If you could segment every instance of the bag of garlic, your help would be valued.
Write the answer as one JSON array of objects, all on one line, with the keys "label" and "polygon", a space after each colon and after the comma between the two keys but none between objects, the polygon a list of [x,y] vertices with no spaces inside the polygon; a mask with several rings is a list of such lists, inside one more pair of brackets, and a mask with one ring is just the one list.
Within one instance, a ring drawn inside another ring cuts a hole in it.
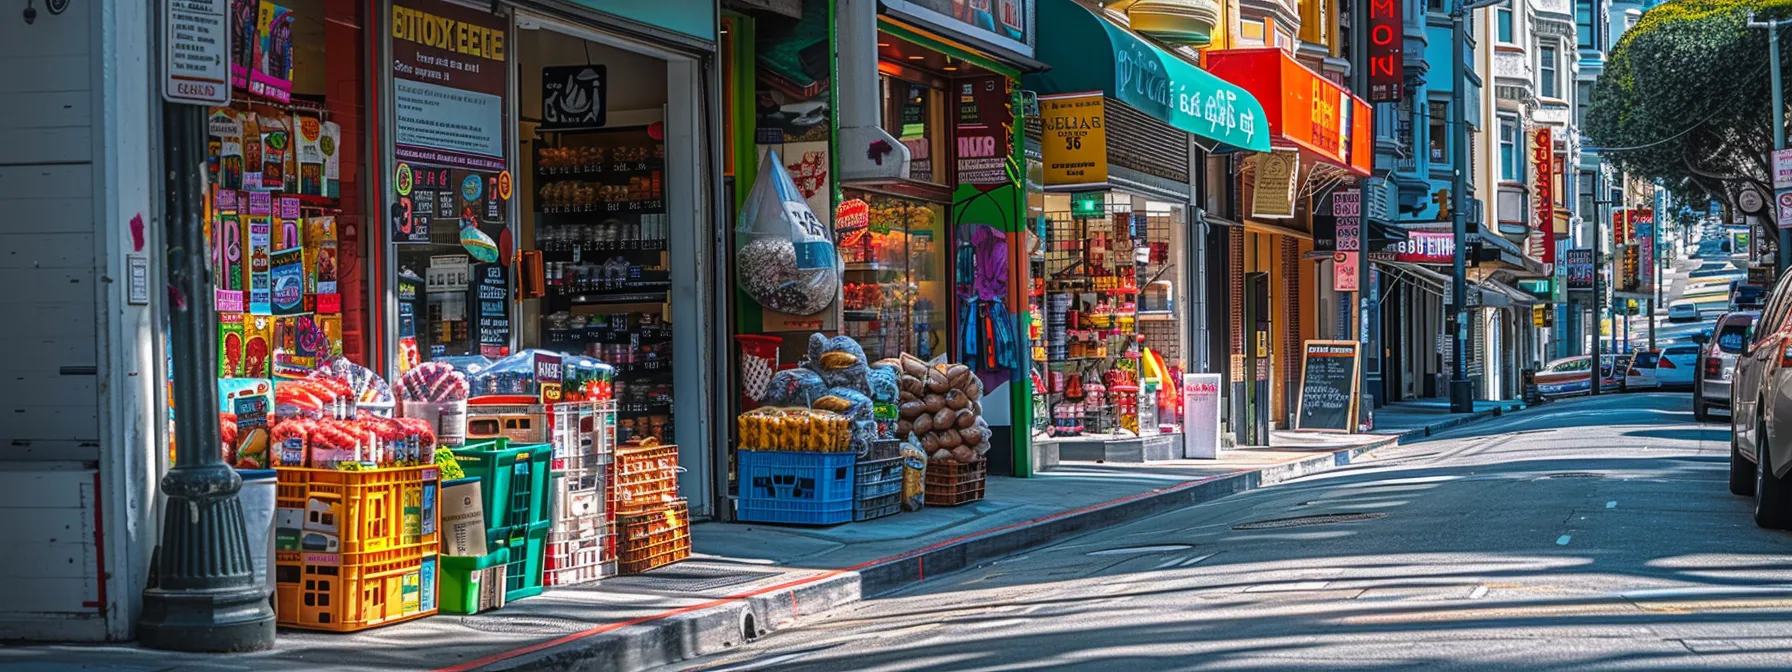
[{"label": "bag of garlic", "polygon": [[737,224],[737,282],[746,293],[767,309],[793,315],[811,315],[826,309],[839,296],[842,267],[829,229],[811,210],[774,151],[768,151],[760,165],[758,177],[740,214]]}]

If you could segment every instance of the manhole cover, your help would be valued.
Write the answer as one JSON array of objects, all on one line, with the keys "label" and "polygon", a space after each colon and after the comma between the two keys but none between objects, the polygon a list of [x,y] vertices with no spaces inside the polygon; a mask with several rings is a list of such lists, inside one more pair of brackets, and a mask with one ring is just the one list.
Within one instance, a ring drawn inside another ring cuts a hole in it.
[{"label": "manhole cover", "polygon": [[547,618],[519,617],[496,615],[487,616],[470,616],[459,619],[462,625],[471,629],[487,632],[503,634],[560,634],[579,631],[590,627],[590,623],[567,619]]},{"label": "manhole cover", "polygon": [[1184,544],[1165,544],[1161,545],[1138,546],[1114,548],[1094,551],[1086,553],[1087,556],[1108,556],[1165,553],[1193,549],[1195,546]]},{"label": "manhole cover", "polygon": [[746,570],[711,565],[675,564],[640,574],[605,579],[601,584],[606,588],[621,588],[677,592],[700,592],[742,584],[777,575],[777,572]]},{"label": "manhole cover", "polygon": [[1253,530],[1276,529],[1363,521],[1385,517],[1388,514],[1376,512],[1364,512],[1360,513],[1346,513],[1328,514],[1277,519],[1250,522],[1233,525],[1232,530]]},{"label": "manhole cover", "polygon": [[1543,477],[1545,479],[1595,479],[1604,478],[1603,474],[1588,472],[1566,472],[1562,473],[1550,474]]}]

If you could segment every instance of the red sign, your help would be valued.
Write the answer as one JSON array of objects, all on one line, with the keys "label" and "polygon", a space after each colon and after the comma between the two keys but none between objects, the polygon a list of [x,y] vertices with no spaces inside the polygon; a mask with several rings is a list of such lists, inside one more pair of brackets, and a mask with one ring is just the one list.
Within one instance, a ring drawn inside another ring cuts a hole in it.
[{"label": "red sign", "polygon": [[1400,0],[1369,0],[1368,20],[1369,42],[1367,51],[1369,72],[1369,102],[1397,102],[1402,98],[1404,78],[1403,53],[1403,20]]},{"label": "red sign", "polygon": [[1392,249],[1395,254],[1395,261],[1410,263],[1429,264],[1448,264],[1452,263],[1456,248],[1453,233],[1443,232],[1410,232],[1408,239],[1395,244]]},{"label": "red sign", "polygon": [[1551,131],[1547,126],[1537,130],[1533,137],[1532,151],[1533,171],[1536,181],[1533,188],[1533,213],[1537,229],[1542,232],[1544,241],[1541,262],[1547,266],[1555,263],[1554,226],[1555,179],[1554,172],[1557,167],[1554,156]]},{"label": "red sign", "polygon": [[1373,157],[1373,137],[1370,105],[1331,81],[1309,70],[1280,49],[1262,48],[1215,51],[1206,53],[1207,69],[1213,74],[1246,90],[1263,105],[1271,132],[1330,162],[1346,167],[1358,175],[1369,175]]}]

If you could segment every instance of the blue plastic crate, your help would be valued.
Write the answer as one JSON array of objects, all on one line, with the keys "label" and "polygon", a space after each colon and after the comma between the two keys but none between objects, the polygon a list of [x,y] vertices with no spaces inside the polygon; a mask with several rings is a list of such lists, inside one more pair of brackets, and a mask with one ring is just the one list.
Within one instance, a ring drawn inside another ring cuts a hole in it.
[{"label": "blue plastic crate", "polygon": [[802,525],[832,525],[854,521],[855,504],[851,499],[834,502],[820,502],[800,500],[743,499],[737,501],[737,520],[744,522],[775,523]]},{"label": "blue plastic crate", "polygon": [[865,500],[901,493],[904,474],[904,467],[902,457],[898,456],[879,460],[859,461],[855,466],[854,484],[855,492],[855,500]]},{"label": "blue plastic crate", "polygon": [[740,451],[737,457],[737,475],[740,499],[747,500],[805,501],[818,502],[845,502],[849,504],[854,500],[853,482],[855,454],[843,452]]}]

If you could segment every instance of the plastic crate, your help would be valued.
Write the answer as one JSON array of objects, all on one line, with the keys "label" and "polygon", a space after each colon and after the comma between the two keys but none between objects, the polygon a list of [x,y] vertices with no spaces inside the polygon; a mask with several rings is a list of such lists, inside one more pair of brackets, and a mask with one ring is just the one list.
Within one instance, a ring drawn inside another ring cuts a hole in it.
[{"label": "plastic crate", "polygon": [[761,451],[742,451],[737,454],[738,487],[737,516],[740,521],[813,525],[829,525],[851,521],[855,502],[853,482],[856,457],[853,453]]},{"label": "plastic crate", "polygon": [[931,461],[927,466],[924,492],[925,506],[956,506],[984,499],[987,459],[980,457],[975,462]]},{"label": "plastic crate", "polygon": [[504,604],[504,578],[509,560],[508,549],[499,549],[482,556],[440,556],[440,589],[438,603],[440,613],[467,615],[502,608]]},{"label": "plastic crate", "polygon": [[667,505],[678,499],[678,446],[669,444],[651,447],[625,447],[617,450],[611,476],[611,499],[618,514],[644,511]]},{"label": "plastic crate", "polygon": [[[549,420],[548,440],[554,451],[555,469],[582,468],[608,463],[613,459],[616,446],[616,406],[613,400],[600,401],[562,402],[551,405],[547,412]],[[569,458],[582,463],[578,464],[562,464]]]},{"label": "plastic crate", "polygon": [[372,552],[438,541],[439,469],[432,465],[358,471],[348,471],[295,468],[276,468],[276,550],[327,554]]},{"label": "plastic crate", "polygon": [[545,544],[550,523],[546,521],[524,528],[495,529],[488,532],[488,549],[505,549],[510,553],[506,569],[504,597],[506,602],[540,594],[543,589],[543,579]]},{"label": "plastic crate", "polygon": [[854,483],[855,499],[860,501],[885,496],[893,493],[897,494],[901,493],[904,471],[903,460],[899,456],[870,461],[860,460],[855,464]]},{"label": "plastic crate", "polygon": [[474,441],[452,451],[467,476],[481,478],[484,505],[487,529],[504,530],[528,527],[546,522],[549,467],[552,452],[546,444],[523,444],[500,438]]},{"label": "plastic crate", "polygon": [[894,493],[871,498],[858,500],[854,504],[852,519],[855,523],[888,516],[900,512],[902,495],[900,491]]},{"label": "plastic crate", "polygon": [[543,585],[558,586],[585,584],[616,574],[615,538],[609,531],[609,525],[595,517],[583,519],[558,520],[549,534],[544,569]]},{"label": "plastic crate", "polygon": [[690,525],[687,502],[681,499],[654,510],[618,515],[617,520],[618,535],[616,541],[617,571],[622,574],[640,573],[687,558],[690,553]]},{"label": "plastic crate", "polygon": [[303,629],[348,632],[424,617],[436,613],[438,544],[431,542],[362,553],[319,553],[281,550],[276,556],[277,625]]}]

